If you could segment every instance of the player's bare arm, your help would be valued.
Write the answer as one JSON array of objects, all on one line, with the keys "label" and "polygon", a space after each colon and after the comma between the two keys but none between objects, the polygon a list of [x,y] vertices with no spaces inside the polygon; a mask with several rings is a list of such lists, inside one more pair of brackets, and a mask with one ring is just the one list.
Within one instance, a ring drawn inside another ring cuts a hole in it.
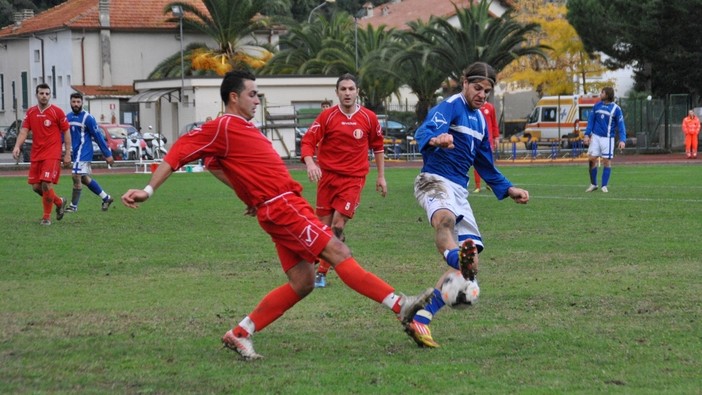
[{"label": "player's bare arm", "polygon": [[63,131],[64,139],[64,157],[62,162],[64,166],[70,167],[71,165],[71,155],[72,145],[71,138],[70,129]]},{"label": "player's bare arm", "polygon": [[453,137],[450,133],[444,133],[430,139],[429,144],[431,146],[450,149],[454,148]]},{"label": "player's bare arm", "polygon": [[304,161],[306,165],[308,178],[311,182],[316,183],[321,179],[322,174],[321,170],[318,165],[314,161],[314,159],[310,156],[304,157]]},{"label": "player's bare arm", "polygon": [[510,187],[508,190],[508,194],[516,203],[521,204],[527,204],[529,200],[529,195],[528,191],[521,188],[515,187]]},{"label": "player's bare arm", "polygon": [[138,207],[137,203],[146,201],[154,193],[156,189],[168,179],[173,172],[173,170],[167,162],[163,162],[163,164],[159,166],[153,174],[147,186],[143,189],[129,189],[121,198],[122,203],[129,208],[136,208]]},{"label": "player's bare arm", "polygon": [[380,193],[383,198],[387,195],[387,184],[385,178],[382,176],[378,176],[377,180],[376,181],[376,191]]}]

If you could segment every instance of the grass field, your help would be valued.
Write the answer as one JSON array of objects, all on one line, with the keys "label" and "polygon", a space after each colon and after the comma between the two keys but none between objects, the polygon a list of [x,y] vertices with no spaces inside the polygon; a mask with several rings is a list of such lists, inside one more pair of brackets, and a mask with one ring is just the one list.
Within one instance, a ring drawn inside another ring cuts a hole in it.
[{"label": "grass field", "polygon": [[[563,393],[700,394],[702,365],[702,167],[694,165],[615,166],[608,193],[583,193],[588,183],[584,166],[503,167],[505,175],[531,192],[531,202],[524,206],[483,193],[470,196],[487,247],[481,256],[481,303],[466,311],[443,309],[431,326],[441,349],[419,349],[403,332],[391,312],[346,288],[332,271],[328,288],[315,292],[254,338],[256,349],[265,359],[247,364],[234,353],[221,348],[220,336],[249,312],[266,292],[285,281],[271,242],[230,191],[208,174],[177,173],[136,211],[116,203],[107,214],[100,211],[99,199],[85,189],[79,211],[48,227],[40,227],[41,203],[22,177],[0,177],[1,220],[4,227],[0,253],[0,393],[87,393],[464,394],[559,394]],[[428,222],[411,195],[416,169],[388,169],[389,196],[382,200],[374,191],[374,172],[370,176],[361,207],[347,229],[348,243],[361,263],[405,293],[415,293],[433,284],[443,270]],[[113,196],[147,184],[147,174],[96,176]],[[315,189],[300,171],[292,171],[313,201]],[[65,175],[56,190],[70,197],[70,178]]]}]

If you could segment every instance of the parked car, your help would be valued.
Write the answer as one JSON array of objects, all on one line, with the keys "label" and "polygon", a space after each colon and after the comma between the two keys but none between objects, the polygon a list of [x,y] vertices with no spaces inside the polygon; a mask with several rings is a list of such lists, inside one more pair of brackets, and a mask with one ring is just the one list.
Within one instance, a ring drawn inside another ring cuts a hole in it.
[{"label": "parked car", "polygon": [[126,143],[125,142],[127,137],[133,134],[137,135],[140,140],[140,145],[145,152],[146,143],[140,133],[134,126],[127,124],[101,124],[97,124],[102,131],[106,142],[112,153],[115,160],[123,160],[128,159],[125,154]]},{"label": "parked car", "polygon": [[412,130],[402,123],[398,121],[385,118],[386,117],[379,117],[379,122],[383,132],[386,154],[391,157],[397,157],[401,154],[412,152],[412,144],[414,144],[414,130]]},{"label": "parked car", "polygon": [[21,121],[14,121],[6,130],[4,134],[4,147],[6,151],[12,151],[14,147],[16,142],[17,136],[19,132]]},{"label": "parked car", "polygon": [[0,153],[4,152],[6,151],[5,144],[5,140],[4,138],[5,132],[7,128],[3,127],[0,127]]}]

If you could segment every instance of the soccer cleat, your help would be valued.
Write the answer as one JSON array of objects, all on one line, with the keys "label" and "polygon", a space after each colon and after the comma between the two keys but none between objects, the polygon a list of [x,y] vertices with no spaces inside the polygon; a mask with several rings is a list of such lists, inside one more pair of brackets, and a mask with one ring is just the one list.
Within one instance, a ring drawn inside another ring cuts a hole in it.
[{"label": "soccer cleat", "polygon": [[608,189],[607,186],[603,186],[601,189],[602,192],[604,193],[608,193]]},{"label": "soccer cleat", "polygon": [[51,221],[48,219],[42,219],[40,223],[42,225],[46,226],[51,225]]},{"label": "soccer cleat", "polygon": [[256,353],[253,347],[253,343],[250,336],[244,337],[236,337],[233,332],[233,328],[227,332],[225,334],[221,339],[224,347],[231,349],[235,351],[243,357],[244,359],[249,360],[261,359],[263,356]]},{"label": "soccer cleat", "polygon": [[407,296],[401,293],[400,306],[400,311],[397,316],[404,326],[412,321],[415,314],[427,304],[428,304],[433,294],[433,288],[429,288],[417,296]]},{"label": "soccer cleat", "polygon": [[68,204],[68,200],[62,197],[61,200],[62,201],[60,205],[56,206],[56,218],[59,222],[63,217],[66,211],[66,208]]},{"label": "soccer cleat", "polygon": [[431,332],[428,326],[415,320],[414,320],[408,324],[404,324],[405,331],[417,344],[420,347],[436,348],[440,347],[439,344],[434,341],[432,337]]},{"label": "soccer cleat", "polygon": [[473,190],[473,193],[480,193],[481,189],[480,191],[480,188],[477,188]]},{"label": "soccer cleat", "polygon": [[103,201],[101,207],[103,212],[104,211],[108,211],[108,210],[110,206],[113,202],[114,201],[112,197],[109,194]]},{"label": "soccer cleat", "polygon": [[459,265],[462,276],[466,279],[474,281],[478,270],[477,268],[478,264],[477,253],[478,249],[472,239],[467,239],[460,245],[459,256]]},{"label": "soccer cleat", "polygon": [[586,190],[585,192],[592,192],[598,189],[598,186],[593,184],[591,184]]},{"label": "soccer cleat", "polygon": [[78,211],[78,207],[72,204],[71,204],[66,208],[66,212],[69,213],[73,213]]},{"label": "soccer cleat", "polygon": [[326,286],[326,275],[322,273],[317,273],[315,277],[315,282],[314,284],[315,288],[325,288]]}]

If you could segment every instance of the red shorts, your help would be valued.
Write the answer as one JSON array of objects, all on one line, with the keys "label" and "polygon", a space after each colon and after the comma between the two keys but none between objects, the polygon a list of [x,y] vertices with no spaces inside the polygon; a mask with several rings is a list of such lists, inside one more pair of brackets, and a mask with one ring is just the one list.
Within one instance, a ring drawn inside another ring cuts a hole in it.
[{"label": "red shorts", "polygon": [[36,161],[31,161],[29,170],[28,183],[32,185],[42,182],[48,182],[54,184],[58,184],[61,171],[61,161],[57,159],[50,160]]},{"label": "red shorts", "polygon": [[290,192],[272,199],[257,208],[257,218],[262,229],[268,233],[275,244],[284,273],[301,261],[315,262],[332,237],[330,229],[319,221],[308,202],[303,197]]},{"label": "red shorts", "polygon": [[365,184],[366,178],[362,177],[345,176],[325,171],[318,185],[316,201],[316,213],[321,217],[331,215],[334,210],[349,218],[353,218],[356,208],[359,207],[361,194]]}]

